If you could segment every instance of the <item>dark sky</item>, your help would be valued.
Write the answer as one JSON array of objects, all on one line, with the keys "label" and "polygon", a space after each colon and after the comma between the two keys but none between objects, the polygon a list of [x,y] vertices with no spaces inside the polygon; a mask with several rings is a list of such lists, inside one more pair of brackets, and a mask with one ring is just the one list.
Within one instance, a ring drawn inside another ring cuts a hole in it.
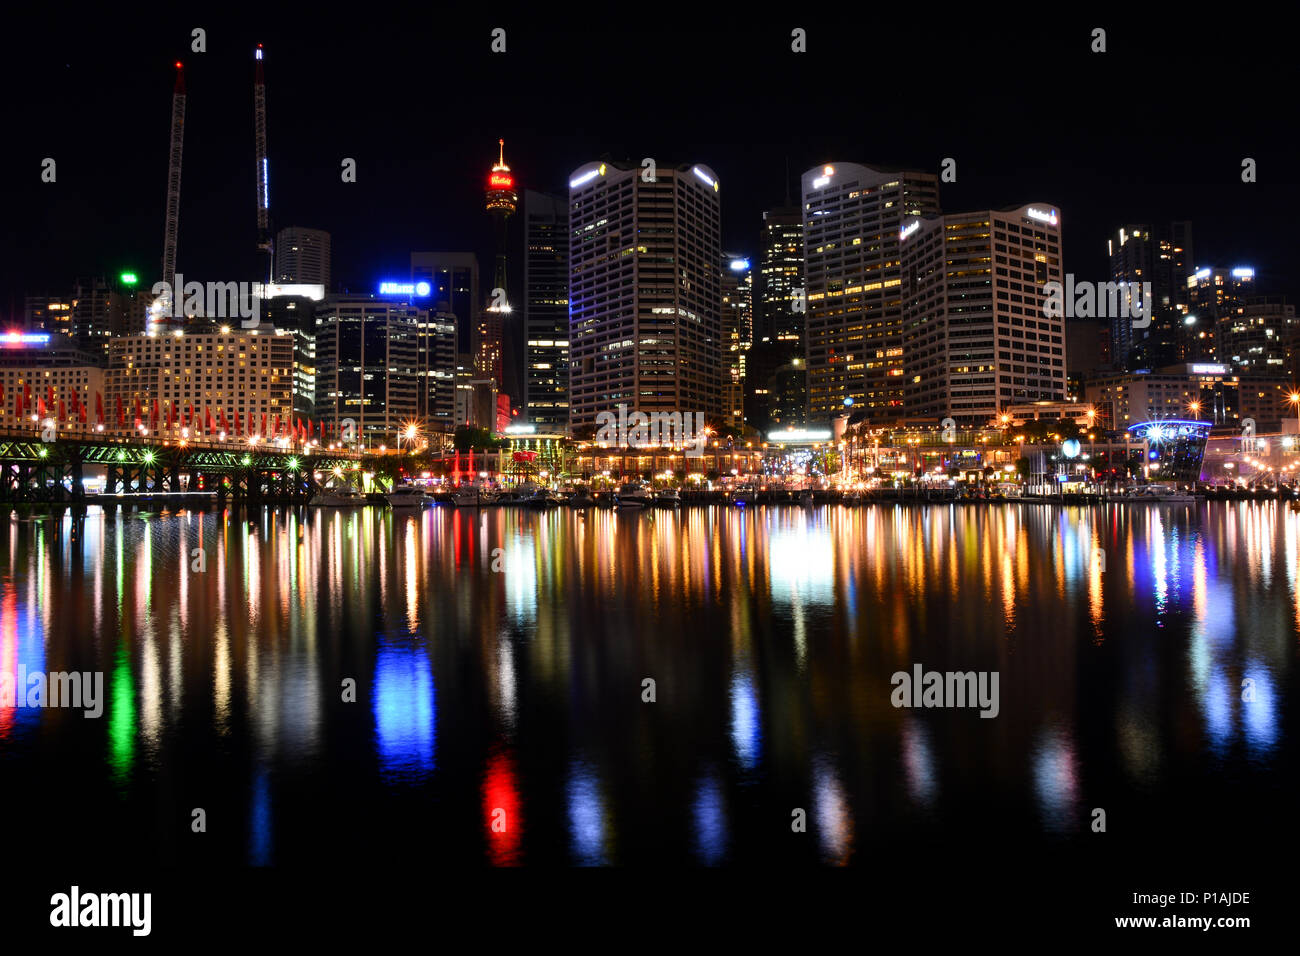
[{"label": "dark sky", "polygon": [[[1043,201],[1061,208],[1067,271],[1101,277],[1106,239],[1123,222],[1193,219],[1197,265],[1255,265],[1262,290],[1296,295],[1294,227],[1300,207],[1294,108],[1298,72],[1282,26],[1254,13],[1236,19],[1182,12],[1147,24],[1122,7],[1079,15],[1001,6],[960,21],[929,5],[883,15],[871,7],[811,5],[776,18],[747,6],[545,5],[549,19],[506,12],[455,22],[433,6],[394,13],[387,7],[301,5],[240,15],[216,6],[162,17],[119,7],[94,19],[62,13],[14,22],[0,43],[5,77],[0,318],[20,318],[24,293],[65,290],[74,276],[133,269],[150,282],[160,270],[173,60],[186,62],[188,98],[178,258],[181,271],[198,280],[256,279],[252,94],[253,48],[265,43],[273,226],[305,225],[332,232],[335,281],[367,291],[383,276],[404,274],[411,249],[473,249],[486,253],[491,240],[481,190],[500,135],[521,185],[562,193],[571,169],[600,156],[709,164],[720,176],[726,247],[752,253],[762,209],[779,203],[804,168],[834,160],[937,170],[944,156],[958,160],[958,182],[941,188],[946,211]],[[1246,155],[1258,160],[1258,183],[1242,184],[1239,165]],[[809,53],[790,53],[790,29],[808,29]],[[1088,51],[1094,26],[1107,27],[1108,53]],[[507,29],[507,54],[489,53],[492,27]],[[340,182],[342,158],[358,161],[358,183]],[[57,183],[40,183],[41,159],[57,160]],[[192,28],[207,30],[207,53],[190,52]]]}]

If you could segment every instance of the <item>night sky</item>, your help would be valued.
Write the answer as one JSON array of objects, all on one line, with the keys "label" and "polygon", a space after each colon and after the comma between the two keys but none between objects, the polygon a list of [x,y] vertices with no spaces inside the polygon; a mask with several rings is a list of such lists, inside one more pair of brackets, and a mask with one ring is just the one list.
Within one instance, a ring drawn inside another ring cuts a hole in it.
[{"label": "night sky", "polygon": [[[202,280],[256,279],[252,87],[254,46],[265,44],[272,226],[320,227],[333,233],[334,284],[368,292],[381,277],[406,274],[410,250],[474,248],[487,279],[491,236],[481,190],[501,136],[520,185],[563,193],[571,169],[598,157],[708,163],[720,174],[725,245],[736,252],[754,253],[762,209],[781,203],[804,169],[834,160],[938,170],[944,156],[958,160],[958,182],[940,186],[945,211],[1051,201],[1061,209],[1067,271],[1102,279],[1106,240],[1121,223],[1192,219],[1197,265],[1255,265],[1261,290],[1297,296],[1292,235],[1300,200],[1293,104],[1298,72],[1283,30],[1252,15],[1236,23],[1186,13],[1143,24],[1128,11],[1019,15],[1005,7],[961,22],[918,7],[885,16],[868,7],[810,7],[779,20],[739,5],[710,8],[625,6],[547,6],[548,19],[505,12],[458,22],[433,9],[365,18],[366,8],[292,7],[287,13],[236,15],[225,9],[158,17],[120,9],[94,19],[65,14],[17,21],[1,42],[6,78],[0,311],[21,320],[24,294],[66,291],[75,276],[134,270],[151,282],[160,270],[173,60],[185,61],[188,93],[178,261],[187,277]],[[809,30],[809,53],[790,53],[790,29]],[[1094,26],[1107,27],[1108,53],[1089,52]],[[490,31],[507,29],[507,54],[490,54]],[[1240,182],[1244,156],[1258,160],[1258,183]],[[358,161],[358,182],[340,182],[342,158]],[[39,181],[45,156],[58,160],[56,184]],[[192,28],[207,30],[207,53],[190,52]]]}]

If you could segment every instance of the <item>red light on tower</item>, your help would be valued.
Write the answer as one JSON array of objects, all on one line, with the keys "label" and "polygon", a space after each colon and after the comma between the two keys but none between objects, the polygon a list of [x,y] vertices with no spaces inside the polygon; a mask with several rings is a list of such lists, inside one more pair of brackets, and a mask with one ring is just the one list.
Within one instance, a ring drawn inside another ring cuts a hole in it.
[{"label": "red light on tower", "polygon": [[498,162],[493,165],[489,174],[486,196],[486,210],[503,217],[513,214],[517,209],[518,197],[515,191],[515,182],[509,166],[503,162],[504,139],[500,139],[499,144],[500,149]]}]

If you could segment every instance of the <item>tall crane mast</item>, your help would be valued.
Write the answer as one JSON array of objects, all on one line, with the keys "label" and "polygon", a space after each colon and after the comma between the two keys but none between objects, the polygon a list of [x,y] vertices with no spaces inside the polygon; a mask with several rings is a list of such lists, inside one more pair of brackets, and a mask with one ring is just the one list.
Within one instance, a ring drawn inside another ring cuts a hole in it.
[{"label": "tall crane mast", "polygon": [[[186,95],[182,62],[176,61],[176,75],[172,104],[168,185],[167,190],[164,247],[162,261],[162,281],[173,287],[175,282],[182,157]],[[182,297],[182,291],[172,289],[176,301]],[[173,299],[169,295],[166,312],[170,313]],[[160,307],[155,309],[155,313],[162,311]]]},{"label": "tall crane mast", "polygon": [[273,247],[269,224],[269,173],[266,134],[266,117],[265,84],[263,70],[263,47],[259,43],[255,53],[255,82],[254,86],[256,175],[257,189],[257,209],[258,249],[267,255],[267,283],[274,281]]}]

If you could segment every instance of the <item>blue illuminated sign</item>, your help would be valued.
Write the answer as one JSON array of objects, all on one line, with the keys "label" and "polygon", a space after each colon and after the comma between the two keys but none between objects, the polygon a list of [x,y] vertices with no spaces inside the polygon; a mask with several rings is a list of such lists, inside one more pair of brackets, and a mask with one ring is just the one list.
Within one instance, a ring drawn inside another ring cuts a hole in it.
[{"label": "blue illuminated sign", "polygon": [[379,289],[379,295],[401,295],[421,297],[426,297],[430,295],[431,291],[430,283],[423,281],[413,283],[381,282]]}]

